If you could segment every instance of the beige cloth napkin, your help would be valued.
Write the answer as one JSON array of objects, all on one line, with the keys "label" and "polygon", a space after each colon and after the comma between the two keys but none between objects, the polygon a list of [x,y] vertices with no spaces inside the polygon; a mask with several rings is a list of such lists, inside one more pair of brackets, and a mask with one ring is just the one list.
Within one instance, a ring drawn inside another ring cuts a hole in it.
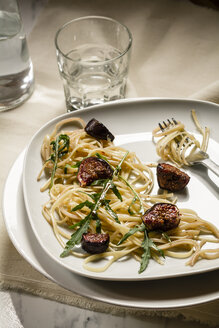
[{"label": "beige cloth napkin", "polygon": [[[188,97],[213,101],[219,103],[219,12],[197,6],[185,0],[178,1],[170,0],[153,0],[149,1],[139,0],[128,1],[118,0],[105,1],[99,0],[91,1],[71,0],[52,0],[42,13],[30,37],[29,46],[34,68],[36,80],[35,92],[25,104],[16,109],[0,114],[0,139],[1,159],[0,182],[1,194],[9,169],[20,152],[24,149],[32,135],[45,123],[58,115],[65,113],[65,105],[63,91],[57,68],[54,44],[54,35],[59,26],[69,20],[80,16],[91,15],[102,15],[112,17],[126,24],[132,32],[134,38],[128,85],[127,97]],[[49,281],[29,265],[18,253],[14,248],[8,237],[1,213],[0,222],[0,279],[2,288],[9,288],[29,292],[36,295],[88,309],[104,312],[110,312],[120,315],[127,314],[143,317],[152,316],[180,317],[186,320],[193,320],[208,324],[215,327],[219,325],[218,301],[189,308],[167,311],[151,311],[123,308],[95,301],[78,296]]]}]

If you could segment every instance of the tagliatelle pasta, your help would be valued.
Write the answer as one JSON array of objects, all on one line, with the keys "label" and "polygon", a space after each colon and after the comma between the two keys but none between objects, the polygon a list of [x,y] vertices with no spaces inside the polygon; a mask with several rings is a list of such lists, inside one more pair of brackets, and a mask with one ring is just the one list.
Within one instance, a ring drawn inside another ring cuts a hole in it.
[{"label": "tagliatelle pasta", "polygon": [[[152,191],[154,183],[154,177],[152,169],[156,164],[143,164],[135,153],[114,145],[112,141],[99,140],[88,135],[84,130],[85,122],[79,118],[71,118],[58,123],[51,135],[45,136],[41,149],[43,165],[38,177],[39,181],[43,174],[47,177],[47,181],[41,188],[41,192],[49,191],[49,201],[43,205],[42,214],[51,226],[58,241],[65,251],[66,247],[66,241],[71,240],[73,234],[86,224],[86,230],[93,233],[97,232],[97,222],[101,227],[101,232],[110,234],[110,245],[105,253],[90,255],[75,247],[70,249],[68,254],[84,258],[83,263],[85,269],[97,272],[101,272],[105,270],[114,262],[126,256],[131,256],[140,262],[146,248],[142,246],[145,236],[145,232],[143,228],[138,229],[120,244],[121,239],[134,228],[142,226],[142,214],[154,204],[159,202],[170,203],[177,203],[174,195],[165,191],[161,194],[153,195]],[[181,220],[179,226],[165,233],[153,231],[147,233],[148,251],[147,255],[159,263],[165,263],[161,255],[177,258],[188,258],[187,264],[194,265],[200,258],[219,258],[219,249],[206,249],[202,247],[207,243],[219,243],[219,232],[217,228],[201,218],[193,211],[185,209],[180,209]],[[91,156],[103,157],[117,173],[113,177],[109,187],[106,191],[104,200],[99,201],[95,216],[89,214],[104,187],[100,183],[81,188],[77,179],[78,167],[83,159]],[[91,264],[104,258],[107,262],[98,267]],[[69,131],[62,130],[64,124],[73,125]],[[80,128],[74,129],[79,124]]]}]

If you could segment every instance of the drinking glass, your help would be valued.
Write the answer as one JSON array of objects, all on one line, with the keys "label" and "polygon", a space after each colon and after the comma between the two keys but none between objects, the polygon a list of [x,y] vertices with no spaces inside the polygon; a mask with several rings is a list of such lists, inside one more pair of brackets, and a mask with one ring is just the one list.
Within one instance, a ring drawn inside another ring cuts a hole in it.
[{"label": "drinking glass", "polygon": [[18,5],[16,0],[0,0],[0,111],[7,110],[16,107],[23,102],[32,94],[34,86],[34,80],[32,64],[28,51],[27,43],[19,11]]},{"label": "drinking glass", "polygon": [[89,106],[123,98],[125,97],[125,93],[130,57],[132,41],[132,37],[128,28],[124,25],[111,18],[99,16],[86,16],[70,21],[61,27],[56,34],[55,39],[56,51],[59,71],[63,82],[67,111],[71,111]]}]

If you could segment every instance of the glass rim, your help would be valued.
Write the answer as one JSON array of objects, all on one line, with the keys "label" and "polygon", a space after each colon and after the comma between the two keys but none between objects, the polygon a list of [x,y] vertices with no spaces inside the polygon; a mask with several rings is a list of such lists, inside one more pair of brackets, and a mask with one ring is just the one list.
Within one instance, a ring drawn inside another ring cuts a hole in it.
[{"label": "glass rim", "polygon": [[[69,57],[65,54],[63,52],[60,48],[58,44],[58,38],[60,34],[60,32],[64,30],[67,26],[74,22],[91,19],[97,19],[109,21],[113,22],[120,25],[121,26],[127,31],[129,39],[128,40],[128,44],[124,51],[123,51],[117,56],[116,56],[113,58],[106,60],[95,62],[93,63],[92,61],[92,65],[98,65],[109,62],[114,61],[124,56],[130,49],[132,45],[133,38],[131,33],[127,26],[123,24],[112,18],[104,16],[97,16],[93,15],[95,16],[83,16],[69,21],[62,25],[58,30],[55,35],[55,42],[56,50],[58,50],[62,55],[64,57],[69,60],[73,62],[75,62],[78,60],[75,60]],[[91,63],[90,61],[83,61],[83,64],[87,64],[90,65]]]}]

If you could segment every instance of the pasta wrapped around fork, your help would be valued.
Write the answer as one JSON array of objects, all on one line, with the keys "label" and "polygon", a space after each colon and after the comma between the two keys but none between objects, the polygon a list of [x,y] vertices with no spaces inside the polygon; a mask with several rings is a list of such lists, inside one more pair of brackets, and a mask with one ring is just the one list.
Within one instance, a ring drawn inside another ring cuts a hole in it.
[{"label": "pasta wrapped around fork", "polygon": [[194,123],[202,137],[202,141],[201,143],[196,139],[194,135],[186,131],[184,124],[174,119],[170,120],[166,123],[167,122],[160,123],[159,126],[152,131],[152,134],[156,144],[156,150],[158,155],[164,160],[168,160],[172,162],[176,165],[180,167],[184,165],[189,167],[191,158],[193,158],[196,151],[199,150],[206,152],[208,146],[209,138],[210,131],[208,127],[202,128],[197,118],[195,110],[191,112]]}]

